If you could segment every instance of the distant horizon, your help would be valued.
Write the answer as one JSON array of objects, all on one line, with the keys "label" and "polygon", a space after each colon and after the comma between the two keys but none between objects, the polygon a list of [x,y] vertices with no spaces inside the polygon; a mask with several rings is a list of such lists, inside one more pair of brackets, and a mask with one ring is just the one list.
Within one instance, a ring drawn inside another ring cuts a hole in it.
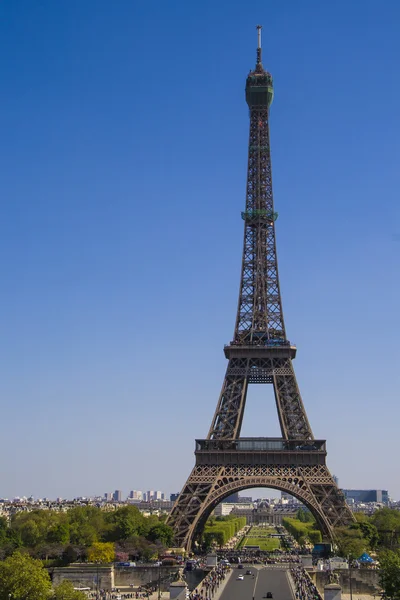
[{"label": "distant horizon", "polygon": [[[36,496],[32,495],[17,495],[12,498],[5,497],[0,495],[0,500],[6,500],[10,501],[16,499],[33,498],[36,500],[47,498],[45,499],[53,500],[59,498],[63,500],[88,499],[89,498],[104,498],[106,493],[103,494],[91,494],[87,495],[83,494],[72,497],[65,497],[58,495],[51,497],[44,495],[40,495]],[[273,494],[271,494],[266,496],[258,495],[263,488],[248,488],[249,491],[256,490],[260,491],[256,494],[250,495],[245,493],[247,490],[243,490],[244,494],[239,493],[239,498],[247,497],[251,497],[253,502],[260,499],[264,500],[280,498],[282,491],[269,488],[264,488]],[[167,493],[160,490],[153,490],[155,491],[162,492],[165,496],[164,500],[151,500],[152,502],[159,501],[170,501],[169,496],[178,492],[171,492]],[[140,502],[147,500],[129,498],[130,489],[127,496],[123,494],[123,501],[130,499]],[[389,492],[389,496],[393,502],[397,503],[399,500],[392,497],[389,490],[382,488],[382,491],[386,491]],[[369,491],[378,490],[378,488],[362,488],[362,491]],[[352,490],[361,490],[361,488],[341,488],[339,489]],[[114,490],[107,493],[113,494],[116,491],[124,491],[122,490]],[[226,498],[220,502],[226,502]],[[142,490],[134,490],[138,492]],[[255,499],[254,496],[258,496]]]}]

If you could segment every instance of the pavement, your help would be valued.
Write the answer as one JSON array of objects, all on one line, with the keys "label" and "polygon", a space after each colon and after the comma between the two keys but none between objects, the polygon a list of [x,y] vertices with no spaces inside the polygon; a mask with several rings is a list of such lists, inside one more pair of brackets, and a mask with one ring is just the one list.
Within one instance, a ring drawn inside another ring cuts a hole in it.
[{"label": "pavement", "polygon": [[[292,589],[289,582],[287,570],[280,568],[265,568],[261,566],[252,567],[247,566],[243,569],[234,568],[222,591],[216,600],[263,600],[267,592],[271,592],[273,596],[273,600],[294,600]],[[255,577],[245,574],[248,569],[254,573]],[[237,579],[238,575],[244,575],[243,581]]]},{"label": "pavement", "polygon": [[353,593],[351,598],[350,594],[343,594],[342,592],[341,599],[344,600],[355,600],[380,600],[380,595],[374,595],[376,596],[365,594],[357,594]]}]

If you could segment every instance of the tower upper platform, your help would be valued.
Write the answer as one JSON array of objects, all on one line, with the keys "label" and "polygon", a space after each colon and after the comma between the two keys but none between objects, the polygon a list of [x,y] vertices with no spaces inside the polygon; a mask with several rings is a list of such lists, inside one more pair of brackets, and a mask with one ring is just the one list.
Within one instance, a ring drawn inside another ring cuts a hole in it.
[{"label": "tower upper platform", "polygon": [[261,46],[261,26],[257,25],[258,35],[257,59],[255,69],[249,73],[246,82],[246,101],[250,109],[263,107],[267,108],[271,105],[273,98],[273,82],[272,75],[263,68],[261,57],[262,53]]}]

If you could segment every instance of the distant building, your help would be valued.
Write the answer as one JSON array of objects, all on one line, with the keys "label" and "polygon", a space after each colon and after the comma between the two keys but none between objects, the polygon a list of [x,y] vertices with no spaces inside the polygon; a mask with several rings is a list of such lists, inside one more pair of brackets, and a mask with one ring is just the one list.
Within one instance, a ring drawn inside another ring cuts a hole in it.
[{"label": "distant building", "polygon": [[295,506],[300,506],[300,501],[296,498],[290,494],[286,492],[281,492],[281,504]]},{"label": "distant building", "polygon": [[239,502],[239,492],[232,494],[227,497],[224,499],[224,503],[235,503]]},{"label": "distant building", "polygon": [[339,486],[339,478],[335,475],[333,473],[332,477],[334,481],[337,486],[338,488]]},{"label": "distant building", "polygon": [[113,494],[111,492],[108,492],[104,493],[104,500],[107,502],[111,501],[113,498]]},{"label": "distant building", "polygon": [[122,500],[122,491],[120,490],[115,490],[115,492],[113,494],[113,500],[116,502],[121,502]]},{"label": "distant building", "polygon": [[216,506],[214,510],[214,516],[224,516],[229,515],[235,508],[235,512],[241,510],[251,510],[254,508],[254,504],[245,502],[236,503],[229,503],[223,502]]},{"label": "distant building", "polygon": [[344,489],[343,492],[348,503],[366,503],[371,502],[387,504],[389,503],[389,495],[387,490],[354,490]]},{"label": "distant building", "polygon": [[136,490],[132,490],[131,492],[130,490],[129,497],[131,499],[137,500],[141,500],[143,499],[143,495],[142,491]]},{"label": "distant building", "polygon": [[178,499],[179,493],[173,493],[171,494],[170,495],[170,500],[171,502],[175,502]]},{"label": "distant building", "polygon": [[243,503],[252,503],[253,501],[252,497],[240,496],[239,497],[238,502]]}]

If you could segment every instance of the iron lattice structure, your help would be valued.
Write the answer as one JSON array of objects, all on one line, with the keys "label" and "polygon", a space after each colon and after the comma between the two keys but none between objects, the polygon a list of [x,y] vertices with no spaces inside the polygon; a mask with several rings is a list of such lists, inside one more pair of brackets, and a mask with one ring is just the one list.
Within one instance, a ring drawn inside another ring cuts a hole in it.
[{"label": "iron lattice structure", "polygon": [[[260,27],[258,27],[257,63],[255,69],[249,73],[246,83],[246,99],[250,112],[250,124],[246,205],[242,218],[244,222],[244,238],[241,279],[237,315],[233,340],[224,350],[228,365],[217,407],[206,440],[196,440],[196,464],[174,506],[168,522],[175,529],[176,545],[189,548],[197,531],[200,531],[212,509],[228,495],[248,487],[269,487],[287,491],[308,506],[317,520],[325,539],[332,539],[334,527],[352,522],[353,518],[342,493],[337,487],[325,463],[326,449],[324,440],[315,440],[303,404],[292,363],[297,349],[287,340],[283,315],[278,273],[275,232],[276,214],[274,210],[270,148],[269,111],[273,96],[273,77],[263,68],[261,58]],[[240,434],[249,384],[273,384],[282,438],[241,438]]]}]

